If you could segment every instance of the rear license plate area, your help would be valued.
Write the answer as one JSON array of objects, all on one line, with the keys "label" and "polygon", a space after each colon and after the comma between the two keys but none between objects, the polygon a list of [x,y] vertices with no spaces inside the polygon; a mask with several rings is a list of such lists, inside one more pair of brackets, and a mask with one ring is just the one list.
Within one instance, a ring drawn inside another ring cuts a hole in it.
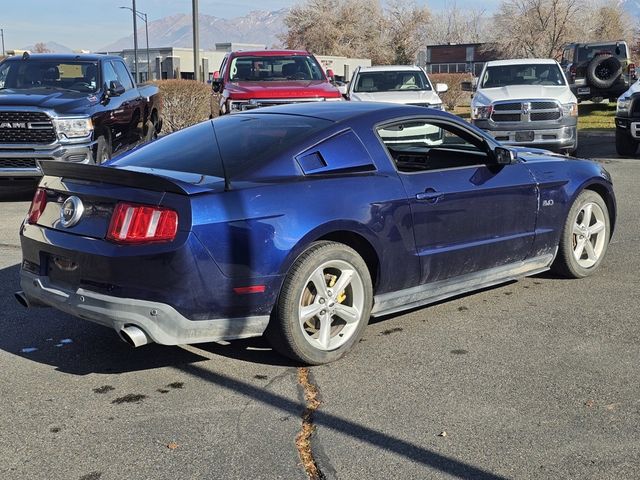
[{"label": "rear license plate area", "polygon": [[585,95],[590,94],[590,87],[581,87],[583,88],[578,88],[577,91],[578,95]]},{"label": "rear license plate area", "polygon": [[81,270],[79,264],[67,257],[51,254],[50,253],[47,257],[46,267],[47,275],[52,284],[71,287],[77,287],[80,283]]},{"label": "rear license plate area", "polygon": [[534,132],[532,131],[519,131],[515,133],[515,141],[518,142],[529,142],[534,140]]}]

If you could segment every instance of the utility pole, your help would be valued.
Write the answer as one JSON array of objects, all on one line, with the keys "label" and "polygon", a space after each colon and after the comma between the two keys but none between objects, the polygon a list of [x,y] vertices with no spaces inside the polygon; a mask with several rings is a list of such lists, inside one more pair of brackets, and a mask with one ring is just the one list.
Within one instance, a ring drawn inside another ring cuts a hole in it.
[{"label": "utility pole", "polygon": [[5,51],[4,38],[4,34],[3,29],[0,29],[0,33],[2,38],[2,55],[5,56]]},{"label": "utility pole", "polygon": [[199,48],[198,7],[198,0],[192,0],[193,32],[193,45],[194,67],[194,78],[196,81],[200,81],[199,69]]},{"label": "utility pole", "polygon": [[138,83],[140,78],[139,74],[138,61],[138,52],[137,29],[137,23],[136,4],[135,0],[132,0],[133,21],[134,39],[134,61],[135,75],[136,83]]}]

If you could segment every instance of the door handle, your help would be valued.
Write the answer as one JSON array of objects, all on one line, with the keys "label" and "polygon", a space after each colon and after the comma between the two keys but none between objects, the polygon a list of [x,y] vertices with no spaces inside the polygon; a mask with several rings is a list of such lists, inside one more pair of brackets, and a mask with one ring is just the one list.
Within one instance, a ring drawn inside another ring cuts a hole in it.
[{"label": "door handle", "polygon": [[426,201],[431,203],[435,203],[444,197],[444,193],[439,192],[432,188],[428,188],[423,192],[416,194],[416,199],[420,201]]}]

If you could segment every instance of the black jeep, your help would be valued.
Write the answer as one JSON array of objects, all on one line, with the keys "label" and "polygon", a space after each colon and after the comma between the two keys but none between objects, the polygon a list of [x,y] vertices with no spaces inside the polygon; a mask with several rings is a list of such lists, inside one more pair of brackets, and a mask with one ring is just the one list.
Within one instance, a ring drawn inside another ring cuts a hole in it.
[{"label": "black jeep", "polygon": [[588,100],[599,102],[605,99],[613,102],[636,81],[635,65],[630,61],[628,45],[623,41],[616,41],[612,42],[582,43],[572,43],[564,47],[561,63],[572,91],[579,101]]}]

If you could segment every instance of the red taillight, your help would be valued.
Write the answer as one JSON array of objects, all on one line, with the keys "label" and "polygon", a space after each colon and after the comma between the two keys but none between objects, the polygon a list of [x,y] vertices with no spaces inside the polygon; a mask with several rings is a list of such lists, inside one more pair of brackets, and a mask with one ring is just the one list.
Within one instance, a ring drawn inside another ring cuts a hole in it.
[{"label": "red taillight", "polygon": [[178,218],[177,212],[167,208],[124,203],[118,203],[114,210],[107,235],[107,239],[119,243],[135,243],[164,242],[173,240],[177,234]]},{"label": "red taillight", "polygon": [[634,63],[630,63],[628,67],[628,73],[630,77],[631,80],[636,80],[637,78],[636,71],[636,67]]},{"label": "red taillight", "polygon": [[266,289],[265,285],[252,285],[254,286],[238,287],[233,288],[234,293],[241,295],[248,294],[263,293]]},{"label": "red taillight", "polygon": [[46,192],[43,188],[38,188],[35,193],[28,213],[27,220],[28,224],[36,224],[44,210],[47,202],[47,197]]}]

